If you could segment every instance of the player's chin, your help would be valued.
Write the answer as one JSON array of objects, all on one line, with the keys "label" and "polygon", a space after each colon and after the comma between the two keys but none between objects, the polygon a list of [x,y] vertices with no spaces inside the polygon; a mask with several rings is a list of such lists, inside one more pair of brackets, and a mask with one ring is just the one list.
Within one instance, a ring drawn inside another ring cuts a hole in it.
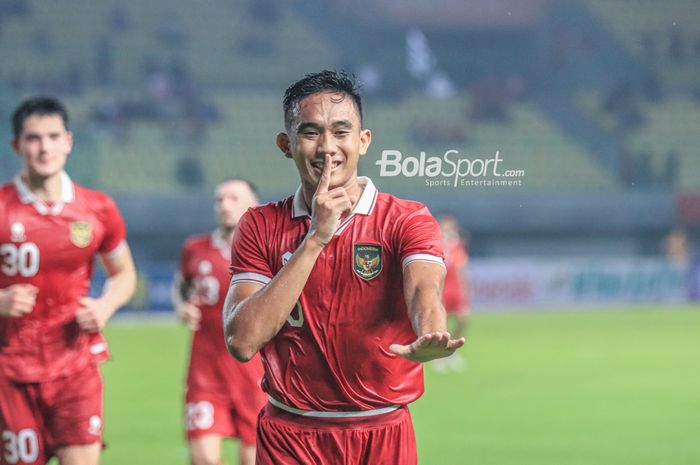
[{"label": "player's chin", "polygon": [[33,167],[32,171],[33,171],[35,175],[44,178],[48,178],[57,174],[62,170],[58,167],[50,166],[45,166],[37,166]]},{"label": "player's chin", "polygon": [[221,222],[221,224],[224,228],[233,229],[237,227],[238,223],[238,219],[234,217],[230,217],[232,218],[223,218]]}]

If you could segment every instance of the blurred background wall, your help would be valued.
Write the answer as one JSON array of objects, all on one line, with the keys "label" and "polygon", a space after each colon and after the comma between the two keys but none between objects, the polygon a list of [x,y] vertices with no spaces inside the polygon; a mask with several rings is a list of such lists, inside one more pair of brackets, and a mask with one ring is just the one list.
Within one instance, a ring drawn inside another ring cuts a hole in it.
[{"label": "blurred background wall", "polygon": [[[365,125],[373,130],[373,144],[359,167],[381,190],[422,201],[435,212],[454,212],[469,236],[474,309],[609,302],[672,302],[697,297],[699,280],[693,251],[700,225],[700,2],[689,0],[566,0],[432,0],[232,0],[182,1],[0,0],[0,127],[8,144],[0,157],[0,181],[10,180],[20,166],[10,147],[9,113],[25,97],[39,93],[56,95],[68,104],[77,141],[67,169],[75,181],[107,192],[116,198],[129,226],[130,240],[143,280],[134,308],[167,308],[167,286],[185,236],[214,228],[210,192],[226,176],[242,176],[257,185],[265,202],[292,194],[299,183],[293,164],[282,156],[273,141],[282,128],[281,97],[286,87],[306,73],[329,68],[352,71],[363,82]],[[384,150],[399,151],[404,157],[441,157],[451,149],[465,159],[492,158],[498,152],[504,169],[523,171],[516,185],[482,186],[426,185],[426,176],[381,176],[379,161]]]}]

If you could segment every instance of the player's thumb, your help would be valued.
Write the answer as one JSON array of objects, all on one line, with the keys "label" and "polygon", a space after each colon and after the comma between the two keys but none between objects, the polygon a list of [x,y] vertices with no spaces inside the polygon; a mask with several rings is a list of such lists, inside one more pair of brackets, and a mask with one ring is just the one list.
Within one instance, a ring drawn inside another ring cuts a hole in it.
[{"label": "player's thumb", "polygon": [[404,356],[410,353],[410,351],[409,347],[404,345],[398,344],[391,344],[389,347],[389,351],[394,354],[397,355]]},{"label": "player's thumb", "polygon": [[84,307],[86,307],[90,305],[94,300],[92,297],[86,296],[79,299],[79,303]]}]

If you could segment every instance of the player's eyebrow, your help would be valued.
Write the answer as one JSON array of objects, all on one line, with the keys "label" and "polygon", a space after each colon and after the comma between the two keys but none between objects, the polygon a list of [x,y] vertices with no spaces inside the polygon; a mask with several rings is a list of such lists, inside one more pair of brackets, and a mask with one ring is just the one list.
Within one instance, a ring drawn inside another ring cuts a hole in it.
[{"label": "player's eyebrow", "polygon": [[[34,138],[41,137],[41,132],[37,131],[26,131],[23,133],[23,137],[28,138]],[[49,136],[50,137],[57,137],[61,135],[63,133],[60,131],[51,131],[45,134]]]},{"label": "player's eyebrow", "polygon": [[[304,122],[299,125],[296,132],[301,133],[307,129],[314,129],[320,132],[324,129],[320,124],[313,122]],[[332,123],[332,127],[335,128],[342,127],[350,129],[354,126],[350,120],[337,120]]]},{"label": "player's eyebrow", "polygon": [[309,129],[314,129],[320,131],[322,130],[322,126],[314,122],[302,122],[297,128],[297,133],[301,133],[306,130]]},{"label": "player's eyebrow", "polygon": [[338,120],[333,123],[333,127],[341,127],[352,128],[353,126],[352,122],[349,120]]}]

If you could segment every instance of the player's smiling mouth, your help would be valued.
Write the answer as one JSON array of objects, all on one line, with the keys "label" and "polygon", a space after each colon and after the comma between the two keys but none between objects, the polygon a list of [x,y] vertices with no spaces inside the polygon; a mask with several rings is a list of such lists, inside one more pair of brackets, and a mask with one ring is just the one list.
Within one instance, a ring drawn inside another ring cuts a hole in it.
[{"label": "player's smiling mouth", "polygon": [[[323,171],[324,162],[325,161],[321,160],[319,161],[315,161],[311,163],[312,168],[316,171],[321,172]],[[335,169],[343,163],[340,161],[332,161],[331,164],[331,170]]]}]

